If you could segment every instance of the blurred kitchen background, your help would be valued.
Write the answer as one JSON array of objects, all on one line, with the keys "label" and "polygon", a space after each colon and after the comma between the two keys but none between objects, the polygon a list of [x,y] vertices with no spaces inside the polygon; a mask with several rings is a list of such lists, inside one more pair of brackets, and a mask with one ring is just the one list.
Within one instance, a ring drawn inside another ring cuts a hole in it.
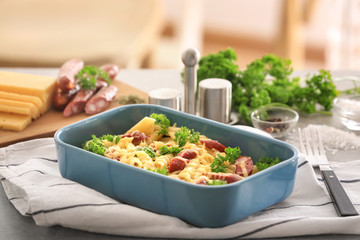
[{"label": "blurred kitchen background", "polygon": [[181,55],[183,51],[190,47],[198,48],[202,56],[232,47],[237,53],[239,67],[243,68],[253,60],[270,53],[292,60],[292,65],[296,70],[325,68],[334,70],[343,69],[360,70],[360,1],[356,0],[100,0],[55,0],[51,1],[41,0],[0,0],[0,67],[60,67],[62,63],[71,58],[83,58],[87,64],[101,64],[107,62],[113,62],[124,68],[147,68],[182,69]]}]

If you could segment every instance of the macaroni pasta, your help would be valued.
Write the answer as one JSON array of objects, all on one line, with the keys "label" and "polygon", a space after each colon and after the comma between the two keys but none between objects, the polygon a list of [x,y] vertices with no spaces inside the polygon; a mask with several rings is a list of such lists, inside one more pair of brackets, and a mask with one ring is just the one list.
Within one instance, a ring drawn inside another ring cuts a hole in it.
[{"label": "macaroni pasta", "polygon": [[156,172],[164,171],[170,177],[192,183],[201,184],[212,184],[218,180],[225,184],[237,181],[257,171],[250,157],[244,157],[247,159],[242,159],[238,158],[234,163],[224,162],[224,172],[212,172],[212,165],[215,158],[224,159],[227,154],[223,145],[216,141],[207,138],[206,136],[200,135],[198,139],[193,141],[188,141],[181,147],[176,138],[176,134],[182,129],[175,125],[167,127],[167,134],[159,134],[160,129],[154,118],[146,117],[119,138],[114,138],[113,141],[106,140],[102,140],[105,149],[104,156],[114,160],[140,168]]}]

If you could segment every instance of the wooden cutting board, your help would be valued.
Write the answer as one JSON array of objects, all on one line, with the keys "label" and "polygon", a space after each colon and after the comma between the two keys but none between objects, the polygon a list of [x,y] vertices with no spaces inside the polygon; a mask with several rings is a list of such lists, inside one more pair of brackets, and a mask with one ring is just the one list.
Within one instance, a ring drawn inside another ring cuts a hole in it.
[{"label": "wooden cutting board", "polygon": [[[64,117],[62,112],[51,109],[45,114],[39,118],[35,120],[21,132],[17,132],[5,130],[0,130],[0,147],[4,147],[11,144],[18,142],[32,139],[36,138],[47,137],[53,137],[55,132],[59,129],[70,124],[81,120],[91,116],[84,113],[80,114],[70,117]],[[116,99],[117,99],[131,95],[136,95],[148,102],[148,97],[147,93],[126,84],[120,81],[113,81],[112,84],[118,87],[118,93]],[[123,105],[116,101],[115,99],[106,110],[113,108]]]}]

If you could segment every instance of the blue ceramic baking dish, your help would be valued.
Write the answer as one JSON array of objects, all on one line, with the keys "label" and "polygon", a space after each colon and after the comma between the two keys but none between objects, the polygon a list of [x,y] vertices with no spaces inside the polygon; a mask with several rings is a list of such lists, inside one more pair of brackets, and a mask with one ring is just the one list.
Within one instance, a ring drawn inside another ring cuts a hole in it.
[{"label": "blue ceramic baking dish", "polygon": [[[110,110],[62,128],[55,133],[55,140],[60,172],[63,177],[87,186],[122,202],[158,213],[177,217],[189,223],[199,227],[221,227],[235,223],[253,214],[277,203],[287,198],[293,190],[299,155],[297,148],[284,142],[247,131],[164,107],[153,105],[129,105]],[[154,113],[161,113],[166,115],[172,123],[176,122],[178,126],[185,126],[220,142],[226,146],[234,147],[239,146],[243,155],[251,156],[254,161],[263,156],[279,157],[281,162],[276,165],[235,183],[226,185],[212,186],[197,185],[178,180],[156,173],[138,168],[83,150],[81,147],[84,142],[90,139],[92,134],[99,136],[106,134],[123,134],[144,117]]]}]

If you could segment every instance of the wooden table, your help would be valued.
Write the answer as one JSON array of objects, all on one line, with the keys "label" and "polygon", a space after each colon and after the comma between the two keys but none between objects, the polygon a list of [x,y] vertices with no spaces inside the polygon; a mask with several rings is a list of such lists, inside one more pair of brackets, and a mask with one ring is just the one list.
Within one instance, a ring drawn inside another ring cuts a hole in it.
[{"label": "wooden table", "polygon": [[[11,204],[4,192],[2,186],[0,186],[0,223],[1,235],[0,239],[27,239],[30,237],[42,240],[53,238],[70,240],[81,239],[95,240],[99,239],[103,240],[122,239],[138,239],[140,238],[121,236],[115,236],[86,232],[57,226],[49,227],[44,227],[36,226],[32,218],[28,218],[21,215]],[[116,79],[141,91],[147,92],[154,89],[162,87],[174,88],[183,91],[183,86],[181,82],[180,71],[176,70],[123,70]],[[345,129],[335,116],[331,117],[319,115],[314,116],[302,116],[298,126],[303,127],[309,124],[324,124],[336,127],[344,130]],[[359,239],[359,235],[343,235],[325,234],[327,235],[311,236],[285,237],[280,239],[299,239],[306,240],[319,239],[323,240],[344,239],[346,240]],[[57,69],[0,69],[1,70],[10,70],[22,72],[34,73],[53,76]],[[340,151],[330,159],[339,157],[350,160],[359,156],[360,150],[353,151]],[[339,75],[350,74],[360,76],[360,72],[340,72],[334,75]]]}]

